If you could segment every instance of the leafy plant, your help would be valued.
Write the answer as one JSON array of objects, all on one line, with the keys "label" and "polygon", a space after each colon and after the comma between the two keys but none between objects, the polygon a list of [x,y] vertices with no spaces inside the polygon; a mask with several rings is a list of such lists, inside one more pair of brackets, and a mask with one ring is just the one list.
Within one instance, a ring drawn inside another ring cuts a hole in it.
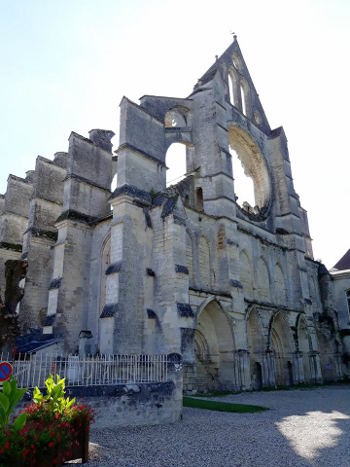
[{"label": "leafy plant", "polygon": [[52,373],[45,381],[45,385],[47,390],[46,395],[43,395],[39,388],[35,387],[33,395],[33,400],[36,405],[45,404],[48,410],[50,410],[54,413],[62,414],[64,412],[69,412],[72,408],[75,402],[75,398],[71,399],[69,397],[65,398],[65,378],[61,378],[57,373],[56,378],[56,384],[53,377]]},{"label": "leafy plant", "polygon": [[[11,378],[10,380],[3,383],[3,388],[0,394],[0,428],[2,431],[5,430],[8,425],[12,414],[17,403],[21,401],[25,393],[26,389],[21,389],[17,387],[17,383],[15,379]],[[11,428],[17,431],[22,429],[26,422],[26,414],[22,414],[17,417]]]},{"label": "leafy plant", "polygon": [[[7,420],[8,425],[4,425],[4,429],[0,431],[0,466],[23,467],[34,467],[42,464],[56,466],[61,465],[64,459],[69,460],[77,447],[82,445],[82,436],[88,436],[89,426],[93,418],[93,412],[87,405],[75,405],[75,399],[65,398],[65,381],[57,375],[56,383],[52,374],[45,382],[46,390],[45,396],[36,386],[34,393],[33,403],[27,406],[22,413],[11,426]],[[6,394],[13,394],[13,401],[19,401],[23,395],[25,390],[18,390],[15,380],[10,388],[5,385]],[[3,402],[6,409],[7,403]]]}]

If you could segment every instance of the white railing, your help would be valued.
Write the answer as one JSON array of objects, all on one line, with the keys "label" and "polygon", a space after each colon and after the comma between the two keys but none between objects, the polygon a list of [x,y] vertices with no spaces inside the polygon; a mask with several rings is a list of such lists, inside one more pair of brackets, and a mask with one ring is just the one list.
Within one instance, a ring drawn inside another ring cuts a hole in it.
[{"label": "white railing", "polygon": [[142,383],[164,382],[168,381],[168,359],[166,354],[154,355],[106,355],[95,357],[82,357],[71,355],[66,356],[35,354],[18,354],[15,359],[9,354],[1,354],[0,362],[7,361],[13,366],[13,375],[16,379],[19,387],[32,388],[36,386],[43,387],[46,378],[51,374],[66,378],[66,386],[88,386]]}]

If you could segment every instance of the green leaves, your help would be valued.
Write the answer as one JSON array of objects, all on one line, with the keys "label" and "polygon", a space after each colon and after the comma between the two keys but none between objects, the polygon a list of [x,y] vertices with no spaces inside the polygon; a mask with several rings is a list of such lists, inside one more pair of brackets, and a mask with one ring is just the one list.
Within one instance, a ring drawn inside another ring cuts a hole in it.
[{"label": "green leaves", "polygon": [[21,413],[16,419],[13,424],[13,430],[18,431],[19,431],[25,427],[27,417],[25,413]]},{"label": "green leaves", "polygon": [[9,398],[5,395],[2,393],[0,393],[0,405],[4,412],[7,412],[9,408],[10,404]]},{"label": "green leaves", "polygon": [[56,383],[52,374],[46,379],[45,384],[47,391],[45,397],[41,392],[38,387],[35,388],[33,396],[33,399],[36,404],[40,404],[43,403],[49,407],[54,413],[62,413],[71,410],[75,401],[74,397],[71,401],[69,398],[65,398],[65,379],[60,377],[57,373],[56,378]]},{"label": "green leaves", "polygon": [[10,396],[11,392],[11,386],[9,382],[7,381],[6,380],[3,384],[3,393],[8,396]]},{"label": "green leaves", "polygon": [[33,394],[33,399],[36,404],[41,404],[43,400],[43,396],[41,392],[38,387],[35,387]]},{"label": "green leaves", "polygon": [[[16,405],[23,397],[25,393],[25,389],[20,389],[17,387],[17,383],[15,379],[11,378],[10,380],[3,383],[3,388],[0,394],[0,429],[4,430],[9,423],[10,416],[13,412]],[[23,421],[23,416],[18,423],[20,427]],[[24,421],[23,427],[25,423],[25,416]]]}]

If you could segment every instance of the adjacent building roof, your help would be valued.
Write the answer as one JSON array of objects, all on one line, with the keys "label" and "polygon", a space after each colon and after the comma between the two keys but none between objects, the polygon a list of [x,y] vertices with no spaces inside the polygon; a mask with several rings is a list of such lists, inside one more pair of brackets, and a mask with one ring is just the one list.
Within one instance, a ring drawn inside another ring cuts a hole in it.
[{"label": "adjacent building roof", "polygon": [[16,339],[16,348],[17,352],[24,353],[29,353],[37,351],[41,349],[52,345],[60,341],[62,339],[55,337],[51,334],[43,334],[41,330],[33,329],[29,334],[21,336]]},{"label": "adjacent building roof", "polygon": [[350,269],[350,248],[341,259],[336,263],[332,269],[341,270],[346,270]]}]

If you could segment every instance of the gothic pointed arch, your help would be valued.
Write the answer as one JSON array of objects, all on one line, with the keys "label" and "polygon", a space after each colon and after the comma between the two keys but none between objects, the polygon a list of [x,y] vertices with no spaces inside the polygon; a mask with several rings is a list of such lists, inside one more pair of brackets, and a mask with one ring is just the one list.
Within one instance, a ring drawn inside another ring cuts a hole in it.
[{"label": "gothic pointed arch", "polygon": [[191,378],[197,390],[205,392],[211,390],[228,388],[232,389],[234,382],[234,353],[235,347],[232,323],[226,314],[218,301],[212,298],[208,298],[199,309],[196,321],[196,327],[194,333],[194,342],[195,362]]},{"label": "gothic pointed arch", "polygon": [[255,307],[253,307],[247,312],[246,323],[246,327],[250,365],[251,385],[252,389],[261,389],[263,384],[262,375],[262,370],[264,363],[264,357],[266,346],[264,331],[260,315]]},{"label": "gothic pointed arch", "polygon": [[270,322],[268,344],[269,350],[273,353],[275,368],[275,382],[277,386],[291,385],[294,381],[293,366],[293,354],[295,351],[295,346],[292,335],[287,316],[283,312],[279,311],[273,315]]}]

